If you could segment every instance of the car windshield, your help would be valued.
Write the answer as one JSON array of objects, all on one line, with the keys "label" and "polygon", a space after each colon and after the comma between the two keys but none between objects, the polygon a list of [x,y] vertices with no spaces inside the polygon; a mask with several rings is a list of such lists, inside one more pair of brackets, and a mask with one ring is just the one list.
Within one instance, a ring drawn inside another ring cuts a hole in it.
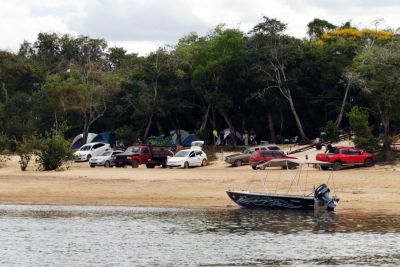
[{"label": "car windshield", "polygon": [[128,147],[126,150],[126,152],[137,153],[140,151],[140,147]]},{"label": "car windshield", "polygon": [[249,148],[246,148],[243,152],[243,154],[251,154],[252,152],[253,151]]},{"label": "car windshield", "polygon": [[91,149],[91,145],[86,145],[84,146],[83,146],[78,150],[83,151],[89,151]]},{"label": "car windshield", "polygon": [[113,153],[111,152],[105,152],[100,155],[102,156],[109,156]]},{"label": "car windshield", "polygon": [[190,151],[186,150],[181,150],[183,151],[178,151],[180,152],[176,153],[175,157],[187,157],[189,155]]}]

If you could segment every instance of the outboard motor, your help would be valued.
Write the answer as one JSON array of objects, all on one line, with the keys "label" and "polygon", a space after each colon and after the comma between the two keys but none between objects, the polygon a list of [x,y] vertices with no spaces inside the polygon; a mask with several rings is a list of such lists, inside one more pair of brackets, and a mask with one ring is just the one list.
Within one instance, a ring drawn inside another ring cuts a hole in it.
[{"label": "outboard motor", "polygon": [[338,199],[336,198],[331,198],[329,195],[330,190],[328,186],[326,184],[322,184],[316,188],[314,194],[315,198],[319,200],[319,201],[323,201],[326,204],[328,212],[329,211],[333,211],[338,204]]}]

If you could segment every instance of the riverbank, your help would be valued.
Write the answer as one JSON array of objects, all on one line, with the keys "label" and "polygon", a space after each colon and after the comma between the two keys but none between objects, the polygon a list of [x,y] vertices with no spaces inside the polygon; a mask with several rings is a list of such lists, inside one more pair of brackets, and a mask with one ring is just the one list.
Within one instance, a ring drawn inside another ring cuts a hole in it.
[{"label": "riverbank", "polygon": [[[136,169],[128,168],[90,168],[87,163],[73,163],[68,170],[45,172],[37,171],[35,166],[30,166],[26,172],[19,171],[18,158],[14,157],[0,169],[0,204],[16,203],[33,204],[70,205],[108,205],[201,208],[214,208],[237,207],[234,203],[230,201],[225,192],[228,189],[245,189],[257,191],[265,191],[262,181],[266,175],[266,171],[253,171],[248,165],[237,168],[230,167],[221,160],[222,154],[204,168],[176,169],[146,169],[144,165]],[[301,173],[299,184],[291,187],[291,193],[312,193],[312,186],[321,184],[331,175],[329,185],[334,194],[338,195],[341,199],[339,208],[344,210],[353,209],[369,211],[387,210],[400,213],[400,165],[377,166],[370,168],[355,168],[332,172],[328,171],[322,172],[310,166],[305,168]],[[276,168],[268,170],[267,190],[287,193],[291,173]]]}]

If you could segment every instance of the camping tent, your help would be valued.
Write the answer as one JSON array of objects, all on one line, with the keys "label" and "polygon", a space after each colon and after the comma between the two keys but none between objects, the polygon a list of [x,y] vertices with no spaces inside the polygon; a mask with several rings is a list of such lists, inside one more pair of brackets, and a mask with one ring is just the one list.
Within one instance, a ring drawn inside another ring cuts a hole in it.
[{"label": "camping tent", "polygon": [[[85,143],[98,142],[102,142],[110,144],[113,148],[113,144],[114,145],[116,140],[115,135],[114,133],[107,131],[99,134],[93,133],[89,133],[88,135],[87,142]],[[84,146],[83,138],[83,134],[80,134],[75,137],[73,141],[72,140],[71,148],[75,149],[79,149],[83,144]]]},{"label": "camping tent", "polygon": [[[218,137],[219,139],[217,143],[218,144],[225,144],[227,141],[229,144],[230,140],[230,136],[231,132],[229,128],[228,128],[224,130],[223,131],[223,136],[221,141],[221,137]],[[238,141],[242,141],[242,135],[237,131],[236,130],[236,134],[235,134]]]},{"label": "camping tent", "polygon": [[170,131],[171,141],[171,145],[177,145],[179,144],[179,140],[178,133],[180,133],[181,140],[182,144],[183,142],[190,134],[188,131],[180,129],[176,130],[174,130]]},{"label": "camping tent", "polygon": [[182,141],[182,145],[185,146],[191,146],[192,142],[197,141],[201,140],[200,139],[199,137],[193,134],[191,134],[188,136]]},{"label": "camping tent", "polygon": [[[75,149],[79,149],[81,146],[85,144],[83,141],[83,134],[78,134],[73,140],[71,144],[71,148]],[[87,142],[85,143],[89,143],[94,141],[98,135],[98,134],[93,133],[89,133],[87,138]]]}]

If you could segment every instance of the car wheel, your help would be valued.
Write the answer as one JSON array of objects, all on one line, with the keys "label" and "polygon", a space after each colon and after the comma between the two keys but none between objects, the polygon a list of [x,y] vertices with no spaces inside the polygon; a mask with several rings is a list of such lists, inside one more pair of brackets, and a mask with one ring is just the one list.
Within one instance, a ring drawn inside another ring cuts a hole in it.
[{"label": "car wheel", "polygon": [[184,167],[185,169],[189,168],[189,163],[187,162],[184,163]]},{"label": "car wheel", "polygon": [[321,168],[320,166],[321,170],[327,170],[329,168],[326,166],[321,166]]},{"label": "car wheel", "polygon": [[369,158],[367,158],[364,163],[366,167],[371,167],[375,164],[374,163],[373,159]]},{"label": "car wheel", "polygon": [[207,160],[205,159],[203,159],[201,166],[203,167],[207,165]]},{"label": "car wheel", "polygon": [[86,160],[89,161],[92,156],[90,154],[88,155],[87,156]]},{"label": "car wheel", "polygon": [[146,167],[149,168],[153,168],[156,166],[153,164],[146,164]]},{"label": "car wheel", "polygon": [[234,165],[235,167],[239,167],[242,166],[243,163],[242,160],[235,160]]},{"label": "car wheel", "polygon": [[92,168],[95,168],[96,166],[92,164],[90,164],[91,169]]},{"label": "car wheel", "polygon": [[257,166],[253,165],[251,166],[253,170],[256,170],[256,167]]},{"label": "car wheel", "polygon": [[162,168],[167,168],[167,163],[165,159],[164,162],[163,160],[161,164]]},{"label": "car wheel", "polygon": [[104,163],[104,167],[109,168],[111,167],[111,165],[109,161],[108,160]]},{"label": "car wheel", "polygon": [[139,166],[139,162],[137,160],[133,160],[132,163],[132,168],[138,168]]},{"label": "car wheel", "polygon": [[339,161],[335,161],[337,162],[334,162],[333,166],[333,170],[340,170],[342,167],[342,163]]}]

